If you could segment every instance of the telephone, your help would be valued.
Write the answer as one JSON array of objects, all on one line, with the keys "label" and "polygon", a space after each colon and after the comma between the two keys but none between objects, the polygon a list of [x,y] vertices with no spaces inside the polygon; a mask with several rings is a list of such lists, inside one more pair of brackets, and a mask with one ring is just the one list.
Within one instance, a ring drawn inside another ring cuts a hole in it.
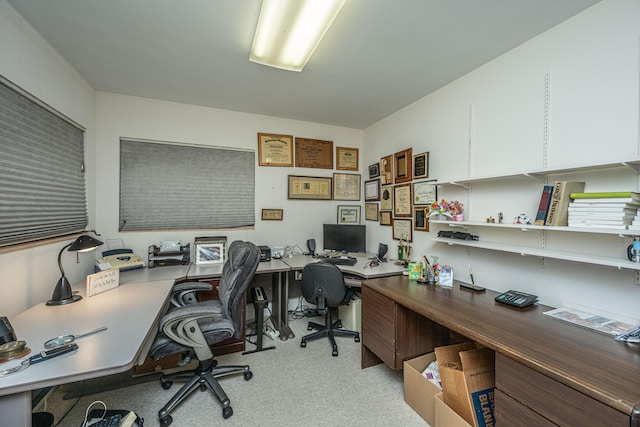
[{"label": "telephone", "polygon": [[117,268],[121,271],[144,268],[145,264],[144,260],[140,257],[134,254],[131,249],[112,249],[114,250],[102,251],[102,258],[97,258],[95,262],[96,271],[101,271],[113,268]]},{"label": "telephone", "polygon": [[517,291],[513,290],[510,290],[495,297],[495,301],[501,303],[521,308],[528,306],[538,301],[538,297],[535,295]]}]

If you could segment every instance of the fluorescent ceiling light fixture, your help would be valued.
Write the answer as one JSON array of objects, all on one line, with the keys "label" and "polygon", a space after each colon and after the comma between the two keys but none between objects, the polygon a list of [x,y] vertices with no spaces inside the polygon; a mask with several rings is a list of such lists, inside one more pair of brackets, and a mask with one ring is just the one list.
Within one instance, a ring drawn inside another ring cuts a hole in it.
[{"label": "fluorescent ceiling light fixture", "polygon": [[299,72],[303,69],[345,2],[345,0],[263,0],[261,11],[250,56],[250,61],[273,67]]}]

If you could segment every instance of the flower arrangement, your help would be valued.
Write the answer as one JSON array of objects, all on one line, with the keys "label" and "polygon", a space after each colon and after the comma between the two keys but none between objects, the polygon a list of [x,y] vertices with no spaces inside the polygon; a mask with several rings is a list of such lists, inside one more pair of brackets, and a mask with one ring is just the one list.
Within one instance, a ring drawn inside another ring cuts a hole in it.
[{"label": "flower arrangement", "polygon": [[430,216],[439,215],[452,216],[449,212],[449,203],[444,199],[440,200],[442,201],[434,201],[430,206],[431,213]]},{"label": "flower arrangement", "polygon": [[448,204],[449,210],[450,211],[452,215],[459,215],[463,213],[463,204],[456,200],[457,201],[452,201]]}]

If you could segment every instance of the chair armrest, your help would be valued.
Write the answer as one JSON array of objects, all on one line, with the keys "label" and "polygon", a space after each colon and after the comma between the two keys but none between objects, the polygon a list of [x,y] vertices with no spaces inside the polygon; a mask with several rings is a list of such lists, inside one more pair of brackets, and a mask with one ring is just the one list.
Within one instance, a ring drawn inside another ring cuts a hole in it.
[{"label": "chair armrest", "polygon": [[206,341],[200,342],[194,341],[188,334],[188,325],[197,326],[197,320],[208,318],[223,318],[222,304],[216,300],[210,300],[184,306],[170,311],[160,320],[160,329],[171,339],[183,345],[195,348],[206,344]]},{"label": "chair armrest", "polygon": [[201,291],[210,291],[214,288],[211,284],[203,282],[182,282],[173,286],[170,302],[175,307],[180,307],[196,303],[197,301],[195,294]]}]

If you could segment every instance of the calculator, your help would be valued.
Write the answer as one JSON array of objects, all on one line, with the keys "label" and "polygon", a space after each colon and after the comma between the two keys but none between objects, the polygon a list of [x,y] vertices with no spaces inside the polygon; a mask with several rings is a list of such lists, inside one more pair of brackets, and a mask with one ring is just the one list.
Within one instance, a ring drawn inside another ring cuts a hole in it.
[{"label": "calculator", "polygon": [[538,297],[535,295],[513,290],[510,290],[495,297],[495,301],[501,303],[513,306],[520,308],[528,306],[538,301]]}]

